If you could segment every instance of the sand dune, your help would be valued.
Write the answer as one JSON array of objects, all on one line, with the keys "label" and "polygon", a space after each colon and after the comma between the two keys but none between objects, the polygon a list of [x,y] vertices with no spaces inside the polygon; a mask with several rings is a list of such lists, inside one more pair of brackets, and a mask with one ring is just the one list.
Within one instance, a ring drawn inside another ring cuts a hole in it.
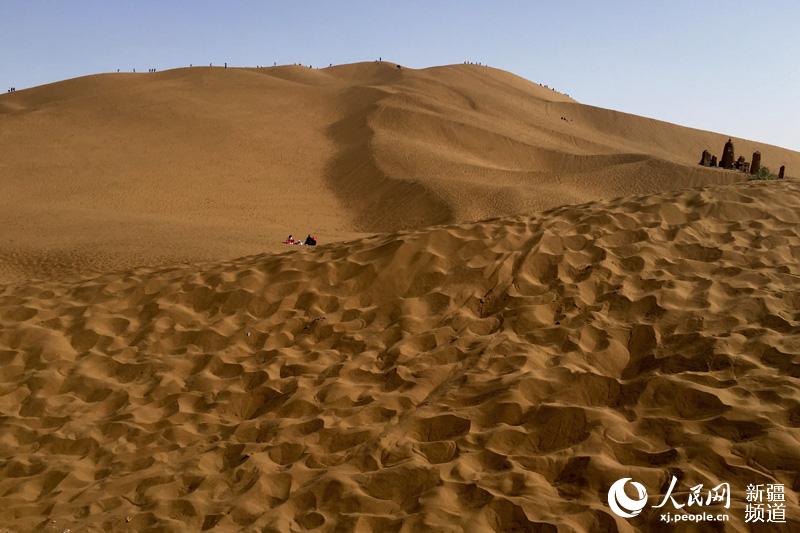
[{"label": "sand dune", "polygon": [[[604,493],[614,480],[630,475],[652,487],[664,487],[669,472],[681,475],[685,484],[729,481],[735,490],[730,530],[743,530],[743,488],[747,483],[784,482],[788,509],[797,509],[800,486],[800,366],[796,358],[800,341],[800,184],[790,180],[699,188],[560,207],[543,213],[405,231],[277,255],[263,254],[230,261],[109,273],[79,282],[54,281],[0,286],[1,438],[0,519],[10,529],[153,531],[157,530],[362,531],[627,531],[660,528],[653,511],[628,522],[609,513]],[[621,162],[645,170],[653,159]],[[788,530],[799,530],[798,516],[788,513]],[[658,163],[654,177],[678,164]]]},{"label": "sand dune", "polygon": [[[0,96],[0,281],[80,277],[112,269],[221,259],[281,249],[279,242],[289,233],[315,232],[324,243],[355,238],[366,234],[530,212],[565,204],[740,180],[742,175],[697,167],[696,162],[705,147],[718,152],[728,137],[580,104],[566,96],[503,71],[483,66],[459,65],[415,70],[384,62],[351,64],[322,69],[292,66],[257,69],[190,68],[147,74],[105,74],[68,80]],[[748,157],[758,147],[766,165],[800,168],[799,153],[736,138],[736,149]]]},{"label": "sand dune", "polygon": [[[412,70],[388,63],[363,63],[320,69],[292,66],[257,69],[190,68],[155,73],[88,76],[0,96],[0,524],[12,531],[304,531],[629,531],[661,527],[653,509],[628,522],[609,513],[605,490],[625,475],[663,489],[669,474],[681,475],[682,484],[730,482],[735,491],[730,530],[743,530],[743,488],[748,483],[784,482],[788,509],[797,509],[800,486],[799,334],[800,186],[796,181],[746,183],[742,174],[697,166],[702,149],[720,150],[727,136],[584,105],[560,93],[499,70],[469,64]],[[800,153],[734,138],[738,154],[761,150],[764,165],[800,169]],[[315,232],[326,246],[286,251],[280,239]],[[788,512],[789,529],[800,529],[797,517]]]}]

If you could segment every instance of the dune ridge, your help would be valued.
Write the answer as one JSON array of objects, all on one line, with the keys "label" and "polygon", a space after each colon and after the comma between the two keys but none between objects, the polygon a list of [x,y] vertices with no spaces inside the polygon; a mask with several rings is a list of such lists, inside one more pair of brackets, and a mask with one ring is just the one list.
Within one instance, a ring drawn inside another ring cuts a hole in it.
[{"label": "dune ridge", "polygon": [[[506,72],[486,66],[460,65],[413,69],[375,61],[313,70],[299,65],[258,69],[193,67],[153,73],[118,73],[88,76],[0,95],[0,275],[0,282],[35,278],[74,279],[115,269],[224,259],[266,251],[281,251],[280,241],[289,234],[317,233],[323,243],[351,239],[372,233],[526,213],[572,203],[738,181],[744,175],[696,166],[702,149],[720,150],[727,136],[580,104],[566,96]],[[767,166],[787,165],[791,176],[800,165],[800,153],[736,138],[736,150],[748,156],[758,148]]]},{"label": "dune ridge", "polygon": [[[142,268],[103,274],[80,282],[56,281],[0,285],[0,424],[0,518],[5,527],[86,530],[343,531],[608,531],[659,530],[658,515],[652,508],[628,522],[609,513],[604,490],[625,475],[663,490],[670,474],[680,475],[682,484],[730,482],[734,490],[731,531],[742,531],[744,486],[749,483],[784,482],[788,509],[797,509],[800,486],[800,313],[800,183],[788,180],[695,188],[559,207],[542,213],[402,231],[304,250],[193,265]],[[787,513],[788,530],[800,528],[797,516]]]}]

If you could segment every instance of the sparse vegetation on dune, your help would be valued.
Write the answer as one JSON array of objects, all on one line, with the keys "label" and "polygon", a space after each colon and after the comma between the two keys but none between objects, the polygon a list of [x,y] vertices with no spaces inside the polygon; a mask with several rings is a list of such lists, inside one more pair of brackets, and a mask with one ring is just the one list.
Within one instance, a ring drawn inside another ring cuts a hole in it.
[{"label": "sparse vegetation on dune", "polygon": [[750,180],[773,180],[777,179],[777,176],[771,172],[769,168],[765,166],[761,166],[756,174],[749,177]]}]

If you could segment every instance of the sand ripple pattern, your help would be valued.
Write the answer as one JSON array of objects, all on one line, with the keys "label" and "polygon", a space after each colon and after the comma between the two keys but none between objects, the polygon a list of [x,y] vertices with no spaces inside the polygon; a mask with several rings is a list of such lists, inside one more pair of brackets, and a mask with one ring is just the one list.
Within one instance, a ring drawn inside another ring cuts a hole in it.
[{"label": "sand ripple pattern", "polygon": [[[788,509],[798,509],[800,457],[800,184],[788,182],[714,187],[557,208],[537,216],[509,218],[398,233],[279,255],[260,255],[227,262],[112,273],[81,282],[0,286],[0,519],[11,530],[94,531],[304,531],[631,531],[630,523],[614,517],[605,506],[605,491],[618,477],[631,476],[651,487],[663,486],[674,473],[686,485],[727,481],[741,490],[746,483],[785,482]],[[657,516],[644,512],[632,525],[657,528]],[[744,530],[739,498],[730,530]],[[791,511],[789,529],[800,529]]]}]

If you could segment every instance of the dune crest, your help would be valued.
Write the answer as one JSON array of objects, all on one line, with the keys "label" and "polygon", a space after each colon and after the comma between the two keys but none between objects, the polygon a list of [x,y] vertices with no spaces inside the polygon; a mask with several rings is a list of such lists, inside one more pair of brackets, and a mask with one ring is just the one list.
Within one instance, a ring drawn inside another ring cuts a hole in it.
[{"label": "dune crest", "polygon": [[[543,213],[405,231],[277,255],[264,254],[223,262],[109,273],[79,282],[43,282],[0,286],[1,434],[6,460],[0,467],[0,516],[5,527],[99,528],[104,530],[191,529],[288,531],[318,528],[366,531],[435,530],[504,531],[605,530],[658,527],[657,514],[648,510],[628,523],[608,512],[604,492],[614,480],[630,475],[651,487],[662,487],[669,473],[681,474],[683,484],[729,482],[735,491],[730,529],[744,531],[742,498],[745,484],[779,482],[786,485],[787,509],[797,509],[800,463],[799,334],[800,184],[789,180],[698,188],[560,207]],[[800,529],[798,518],[787,513],[788,529]]]},{"label": "dune crest", "polygon": [[[115,269],[221,259],[280,249],[285,235],[315,233],[324,242],[358,238],[366,234],[530,212],[565,204],[742,180],[744,175],[696,166],[702,149],[719,150],[728,137],[580,104],[566,96],[506,72],[485,66],[455,65],[422,69],[399,68],[392,63],[374,62],[313,69],[296,65],[256,69],[194,67],[147,74],[103,74],[68,80],[0,96],[0,181],[0,281],[77,278]],[[800,153],[734,138],[739,154],[760,150],[764,164],[776,168],[785,163],[792,176],[800,166]]]}]

